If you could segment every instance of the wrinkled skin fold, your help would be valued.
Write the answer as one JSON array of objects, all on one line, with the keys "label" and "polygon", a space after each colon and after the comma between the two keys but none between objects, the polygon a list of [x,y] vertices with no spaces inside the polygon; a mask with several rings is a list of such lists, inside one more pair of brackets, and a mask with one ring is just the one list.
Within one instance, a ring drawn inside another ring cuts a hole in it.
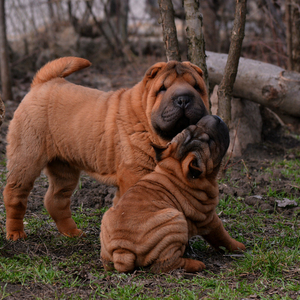
[{"label": "wrinkled skin fold", "polygon": [[82,58],[65,57],[50,62],[38,71],[32,83],[31,88],[18,107],[10,124],[7,139],[7,167],[8,171],[7,184],[4,191],[4,201],[7,215],[6,224],[7,238],[13,240],[26,237],[23,221],[27,205],[27,199],[35,180],[43,169],[49,180],[49,187],[44,200],[45,206],[61,233],[70,237],[83,235],[82,231],[78,229],[71,215],[70,198],[77,185],[81,171],[84,171],[103,183],[119,186],[114,203],[135,183],[145,175],[153,171],[156,165],[155,156],[151,143],[164,146],[179,132],[191,124],[196,124],[203,116],[207,115],[208,101],[201,70],[196,66],[186,62],[157,63],[148,69],[143,79],[130,89],[121,89],[117,91],[105,92],[73,84],[63,78],[74,72],[89,66],[90,62]]},{"label": "wrinkled skin fold", "polygon": [[103,216],[100,235],[101,245],[101,258],[106,270],[116,270],[120,272],[130,272],[139,267],[149,267],[151,271],[157,273],[170,271],[174,269],[181,268],[189,272],[198,272],[206,267],[203,262],[183,257],[185,247],[191,237],[195,235],[200,235],[214,247],[218,250],[223,247],[230,251],[244,251],[246,246],[230,237],[225,229],[215,210],[219,200],[219,191],[216,177],[218,173],[222,159],[229,147],[229,134],[228,129],[224,122],[217,116],[205,116],[195,125],[190,126],[174,137],[170,143],[164,147],[153,145],[158,163],[154,171],[141,179],[121,197],[117,205],[109,209]]}]

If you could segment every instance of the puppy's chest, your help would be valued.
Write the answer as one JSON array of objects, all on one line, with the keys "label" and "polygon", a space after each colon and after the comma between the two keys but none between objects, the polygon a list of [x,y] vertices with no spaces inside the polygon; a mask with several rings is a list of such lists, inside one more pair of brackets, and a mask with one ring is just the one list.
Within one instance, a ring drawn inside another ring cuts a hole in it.
[{"label": "puppy's chest", "polygon": [[197,221],[193,218],[194,219],[186,218],[186,219],[188,226],[189,238],[196,235],[203,235],[208,234],[209,230],[210,231],[207,225],[211,222],[212,218],[214,212],[211,212],[206,214],[202,213],[199,213],[196,219],[197,219]]},{"label": "puppy's chest", "polygon": [[210,202],[204,204],[200,202],[196,203],[190,203],[187,205],[185,205],[184,214],[188,224],[188,229],[191,236],[205,234],[206,230],[204,229],[212,220],[215,213],[215,208],[216,206],[215,201],[208,201]]}]

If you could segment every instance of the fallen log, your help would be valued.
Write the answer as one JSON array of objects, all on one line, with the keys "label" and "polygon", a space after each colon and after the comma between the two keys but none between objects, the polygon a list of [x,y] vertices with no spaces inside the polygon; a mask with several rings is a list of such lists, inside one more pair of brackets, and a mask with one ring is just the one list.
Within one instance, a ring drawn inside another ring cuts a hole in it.
[{"label": "fallen log", "polygon": [[[300,73],[286,70],[280,67],[270,64],[250,59],[240,58],[237,76],[235,82],[233,89],[233,95],[234,97],[247,99],[263,105],[272,109],[279,110],[285,113],[296,117],[300,117]],[[228,55],[206,51],[207,64],[210,87],[220,83],[223,75]]]}]

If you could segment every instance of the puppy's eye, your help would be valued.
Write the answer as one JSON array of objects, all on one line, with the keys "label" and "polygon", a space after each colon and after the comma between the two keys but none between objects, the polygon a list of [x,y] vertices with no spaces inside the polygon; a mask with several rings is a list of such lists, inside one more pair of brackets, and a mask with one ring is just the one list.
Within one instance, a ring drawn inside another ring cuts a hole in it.
[{"label": "puppy's eye", "polygon": [[201,89],[199,85],[197,83],[194,87],[196,91],[200,93],[201,91]]},{"label": "puppy's eye", "polygon": [[158,94],[162,92],[165,92],[167,90],[165,86],[163,84],[157,93]]},{"label": "puppy's eye", "polygon": [[210,148],[214,146],[216,143],[214,139],[215,138],[210,137],[209,142],[208,140],[208,144]]}]

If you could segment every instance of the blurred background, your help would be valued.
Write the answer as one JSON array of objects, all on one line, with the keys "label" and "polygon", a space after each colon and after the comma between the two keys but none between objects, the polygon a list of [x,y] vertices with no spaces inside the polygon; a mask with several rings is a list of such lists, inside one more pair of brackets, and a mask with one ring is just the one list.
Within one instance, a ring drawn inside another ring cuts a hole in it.
[{"label": "blurred background", "polygon": [[[54,58],[67,55],[74,55],[89,58],[92,62],[97,63],[111,58],[122,57],[129,61],[135,58],[149,55],[164,59],[164,53],[159,8],[156,0],[95,0],[91,1],[81,0],[39,0],[11,0],[5,2],[8,43],[10,47],[10,55],[13,66],[17,64],[20,60],[28,62],[28,66],[37,69],[47,61]],[[246,32],[243,44],[242,56],[272,63],[284,68],[288,66],[287,44],[288,32],[286,6],[294,0],[249,0],[247,9]],[[203,15],[204,32],[206,45],[206,50],[228,53],[231,30],[233,25],[235,0],[205,0],[200,2],[201,11]],[[183,60],[186,58],[185,31],[184,11],[181,0],[172,0],[175,11],[177,31]],[[298,17],[290,14],[291,22],[299,25],[299,4],[298,6]],[[299,48],[299,42],[294,34],[294,49]]]},{"label": "blurred background", "polygon": [[[28,90],[33,77],[37,70],[49,61],[62,56],[77,56],[89,59],[92,63],[92,67],[73,74],[67,79],[75,83],[107,91],[132,86],[141,80],[146,70],[154,63],[167,60],[164,46],[160,12],[158,0],[8,0],[1,0],[5,5],[5,13],[8,56],[9,65],[7,71],[2,71],[1,78],[2,94],[6,109],[5,119],[9,121],[12,117],[14,111]],[[300,0],[248,0],[244,40],[242,46],[241,56],[277,66],[289,70],[300,72]],[[233,123],[231,133],[239,156],[249,144],[254,144],[269,139],[277,142],[287,129],[300,134],[300,118],[275,110],[265,109],[264,105],[254,103],[245,99],[233,100],[232,119]],[[219,53],[228,53],[235,12],[235,0],[204,0],[199,2],[203,20],[203,29],[206,50]],[[178,41],[182,60],[187,60],[186,22],[182,0],[173,0]],[[11,77],[12,94],[4,95],[4,77]],[[8,123],[4,121],[1,134],[4,142]],[[251,76],[255,76],[266,65],[261,65]],[[295,82],[296,87],[299,80],[297,79],[287,80]],[[212,94],[214,86],[210,84],[210,93]]]}]

